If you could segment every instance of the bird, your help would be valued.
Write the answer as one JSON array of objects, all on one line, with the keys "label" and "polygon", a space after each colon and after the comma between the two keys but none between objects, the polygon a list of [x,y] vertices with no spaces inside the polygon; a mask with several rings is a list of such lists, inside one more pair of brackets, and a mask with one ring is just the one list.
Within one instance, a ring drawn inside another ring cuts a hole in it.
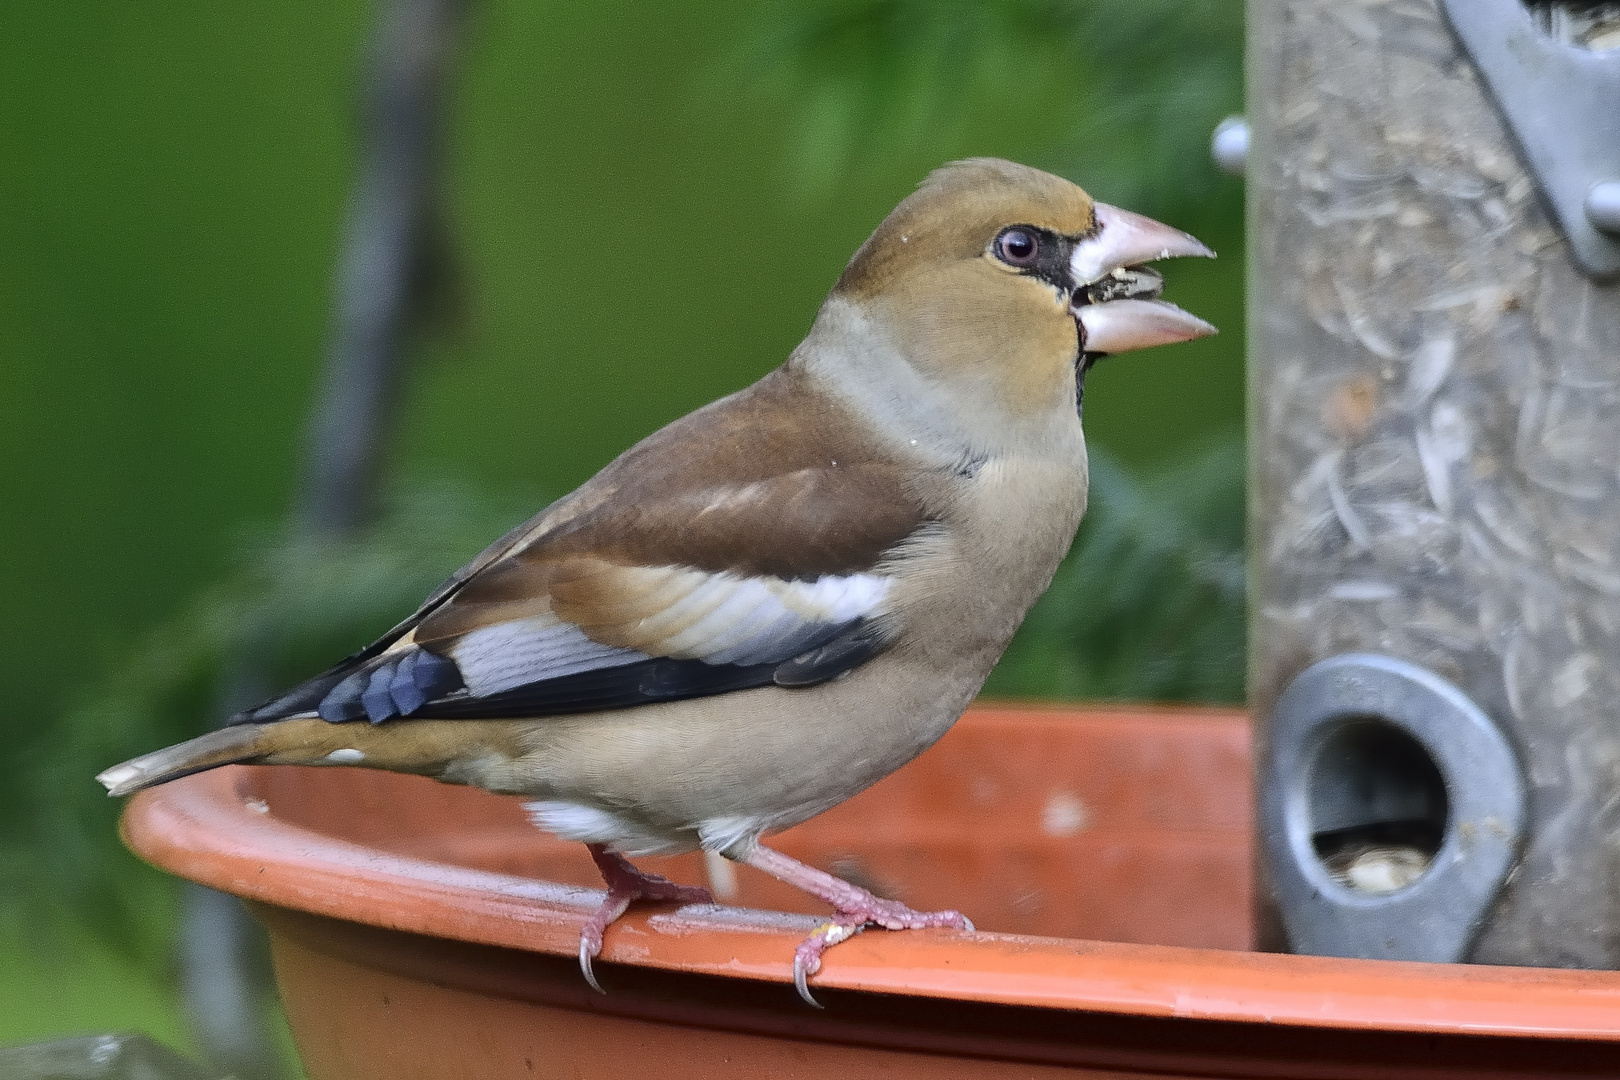
[{"label": "bird", "polygon": [[230,763],[352,766],[392,770],[519,796],[535,826],[588,847],[608,892],[581,932],[578,959],[586,982],[601,991],[592,966],[609,926],[635,902],[711,903],[708,892],[639,871],[630,858],[700,849],[758,869],[831,905],[834,913],[795,949],[793,982],[806,1003],[826,950],[866,929],[973,928],[959,911],[919,912],[768,848],[760,839],[824,812],[902,766],[938,740],[964,712],[1069,548],[1086,507],[1087,463],[1081,410],[1086,372],[1102,356],[1212,335],[1214,326],[1159,298],[1164,280],[1145,262],[1215,254],[1188,233],[1093,199],[1070,180],[1011,161],[978,157],[941,166],[900,202],[852,256],[798,347],[765,377],[650,434],[577,489],[492,543],[383,637],[320,675],[194,739],[108,768],[96,778],[115,796]]}]

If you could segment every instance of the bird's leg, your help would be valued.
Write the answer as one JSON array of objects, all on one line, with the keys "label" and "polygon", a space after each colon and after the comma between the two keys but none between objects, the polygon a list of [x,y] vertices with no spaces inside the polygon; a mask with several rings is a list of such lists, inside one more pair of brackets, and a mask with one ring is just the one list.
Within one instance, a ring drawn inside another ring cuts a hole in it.
[{"label": "bird's leg", "polygon": [[810,1006],[821,1007],[808,991],[807,979],[819,970],[824,950],[857,934],[869,925],[895,930],[931,928],[936,927],[972,931],[975,927],[958,911],[918,912],[896,901],[881,898],[866,890],[756,843],[744,851],[726,851],[729,857],[761,870],[783,882],[794,886],[832,905],[836,914],[796,948],[794,962],[794,981],[800,995]]},{"label": "bird's leg", "polygon": [[631,904],[638,900],[690,903],[713,903],[710,892],[702,887],[677,884],[663,877],[642,872],[621,855],[607,849],[605,845],[592,843],[586,845],[608,888],[607,896],[580,933],[579,962],[586,982],[599,993],[605,993],[593,974],[592,961],[602,951],[605,929],[622,916]]}]

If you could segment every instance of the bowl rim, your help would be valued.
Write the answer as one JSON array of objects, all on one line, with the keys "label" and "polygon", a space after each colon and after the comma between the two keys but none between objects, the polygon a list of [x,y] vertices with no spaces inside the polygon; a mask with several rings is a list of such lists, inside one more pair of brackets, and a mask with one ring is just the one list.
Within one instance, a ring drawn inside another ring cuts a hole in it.
[{"label": "bowl rim", "polygon": [[[814,984],[836,989],[1072,1011],[1338,1029],[1620,1040],[1620,973],[1345,959],[1002,934],[940,931],[862,934],[831,953]],[[601,891],[480,870],[379,850],[279,819],[256,797],[255,766],[228,766],[139,793],[125,809],[121,832],[136,855],[173,874],[261,903],[392,930],[537,953],[576,956],[579,930],[602,896]],[[632,909],[609,935],[601,960],[657,969],[790,984],[792,949],[818,921],[812,917],[712,905]],[[1046,724],[1120,714],[1118,707],[996,705],[971,708],[962,724]],[[1196,712],[1233,723],[1245,714],[1232,710],[1133,707],[1126,711],[1147,724],[1157,716],[1183,723]]]}]

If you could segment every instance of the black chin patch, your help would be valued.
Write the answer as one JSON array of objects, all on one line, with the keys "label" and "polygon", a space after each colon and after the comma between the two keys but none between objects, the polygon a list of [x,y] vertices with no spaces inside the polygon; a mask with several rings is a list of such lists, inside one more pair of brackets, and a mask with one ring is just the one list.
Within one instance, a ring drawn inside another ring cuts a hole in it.
[{"label": "black chin patch", "polygon": [[1083,408],[1084,386],[1086,375],[1094,364],[1106,354],[1081,351],[1078,355],[1076,361],[1076,404],[1077,414],[1083,416]]}]

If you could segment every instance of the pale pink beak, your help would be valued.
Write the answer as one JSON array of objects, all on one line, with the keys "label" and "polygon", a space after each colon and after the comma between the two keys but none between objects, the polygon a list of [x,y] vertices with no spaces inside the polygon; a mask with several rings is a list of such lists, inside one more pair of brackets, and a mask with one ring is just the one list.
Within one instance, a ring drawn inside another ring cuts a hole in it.
[{"label": "pale pink beak", "polygon": [[[1174,305],[1157,299],[1157,277],[1149,272],[1133,276],[1128,269],[1156,259],[1184,256],[1215,257],[1215,253],[1191,235],[1140,215],[1100,203],[1095,204],[1097,233],[1076,245],[1070,260],[1071,277],[1077,284],[1072,309],[1083,330],[1083,352],[1109,354],[1186,341],[1215,334],[1217,328]],[[1132,294],[1092,303],[1090,287],[1112,276],[1127,286],[1140,281],[1139,288],[1104,289]]]}]

